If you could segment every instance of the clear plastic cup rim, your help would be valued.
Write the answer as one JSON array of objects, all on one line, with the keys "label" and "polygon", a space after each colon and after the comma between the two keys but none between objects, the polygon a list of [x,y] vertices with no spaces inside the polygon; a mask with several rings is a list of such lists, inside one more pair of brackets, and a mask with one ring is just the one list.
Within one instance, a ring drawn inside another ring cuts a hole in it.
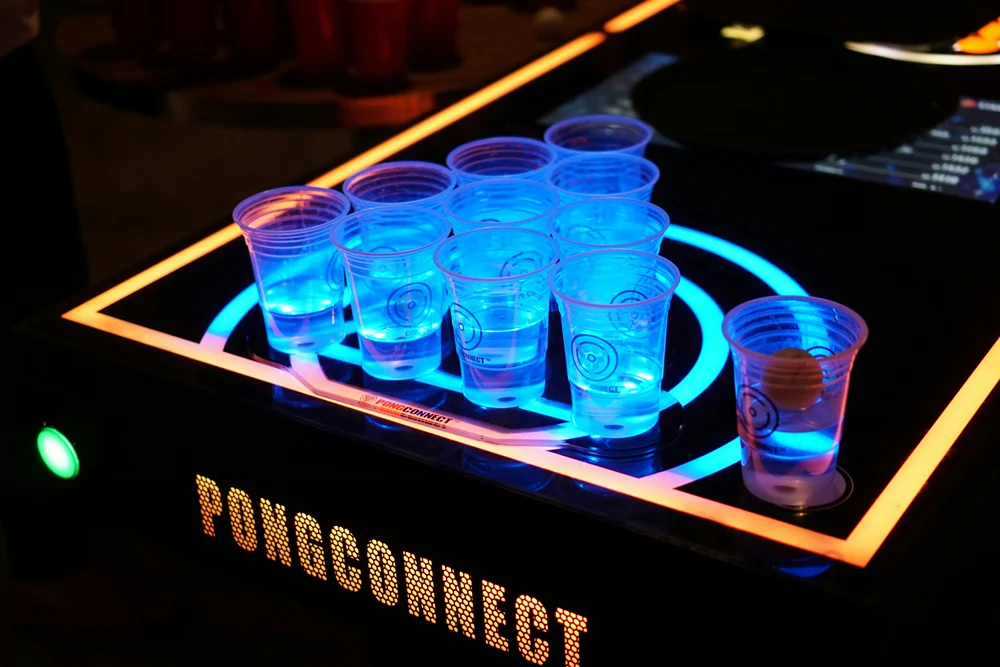
[{"label": "clear plastic cup rim", "polygon": [[[579,201],[570,203],[560,207],[550,214],[550,218],[547,227],[552,236],[561,240],[570,245],[592,248],[596,250],[617,248],[630,250],[630,246],[636,246],[651,242],[658,238],[662,239],[671,222],[669,215],[660,207],[649,202],[621,197],[590,197]],[[652,209],[663,214],[666,220],[660,232],[626,244],[597,244],[574,241],[556,232],[554,228],[556,219],[563,211],[577,207],[592,205],[599,202],[608,202],[639,206],[643,208]]]},{"label": "clear plastic cup rim", "polygon": [[[561,300],[573,304],[597,309],[616,310],[634,308],[670,298],[675,291],[682,278],[679,268],[674,263],[658,254],[624,248],[615,247],[581,253],[562,260],[559,264],[551,269],[548,278],[548,282],[551,292]],[[649,258],[655,262],[667,267],[675,277],[673,284],[666,290],[654,296],[643,300],[619,304],[605,304],[588,301],[568,296],[554,286],[554,277],[556,272],[567,265],[586,258],[606,254],[621,254]]]},{"label": "clear plastic cup rim", "polygon": [[869,331],[866,321],[852,309],[833,301],[817,297],[796,295],[792,296],[773,295],[754,299],[743,303],[730,310],[725,316],[722,324],[723,334],[730,346],[742,356],[757,360],[765,365],[781,365],[792,367],[801,364],[801,360],[779,357],[751,350],[733,340],[729,333],[731,320],[749,307],[764,305],[768,303],[785,302],[790,301],[831,308],[843,313],[854,319],[859,325],[858,340],[847,349],[822,358],[822,363],[827,364],[845,361],[854,356],[867,341]]},{"label": "clear plastic cup rim", "polygon": [[[471,226],[478,226],[494,228],[515,227],[536,221],[552,215],[559,207],[559,195],[555,188],[545,183],[512,177],[510,178],[493,178],[473,181],[458,187],[449,193],[442,203],[443,212],[451,218]],[[451,212],[450,206],[457,194],[466,188],[482,187],[490,184],[513,186],[524,184],[536,188],[540,188],[550,192],[555,200],[555,204],[549,211],[515,221],[497,222],[485,222],[464,218]]]},{"label": "clear plastic cup rim", "polygon": [[[286,186],[262,191],[244,199],[234,209],[232,214],[234,222],[243,230],[255,235],[259,234],[266,235],[275,239],[281,238],[290,239],[299,236],[309,236],[322,232],[326,226],[333,227],[349,213],[351,206],[350,200],[343,194],[334,190],[315,186]],[[277,230],[268,230],[264,227],[256,227],[243,223],[241,219],[245,213],[255,205],[274,197],[293,194],[316,194],[318,199],[337,202],[345,206],[344,210],[327,221],[305,229]]]},{"label": "clear plastic cup rim", "polygon": [[[615,153],[589,152],[567,158],[552,167],[547,176],[547,183],[559,193],[566,193],[574,197],[597,198],[617,198],[628,199],[631,195],[654,186],[658,182],[660,175],[660,171],[657,165],[647,158],[627,153]],[[652,177],[648,183],[628,191],[614,193],[610,195],[592,194],[561,188],[553,182],[553,175],[559,170],[566,166],[589,161],[601,161],[610,158],[632,162],[650,168],[652,172]]]},{"label": "clear plastic cup rim", "polygon": [[[422,207],[407,205],[394,205],[361,210],[343,217],[334,225],[330,232],[330,237],[334,246],[346,255],[371,258],[389,258],[410,255],[432,248],[447,238],[451,231],[451,226],[446,216],[436,211]],[[337,241],[336,235],[341,228],[349,222],[364,217],[384,215],[394,213],[410,213],[416,215],[438,217],[445,223],[445,232],[434,240],[421,246],[404,250],[381,253],[376,253],[348,248]]]},{"label": "clear plastic cup rim", "polygon": [[[595,155],[606,154],[625,154],[638,147],[648,145],[653,137],[653,130],[647,123],[635,118],[606,114],[593,114],[565,119],[550,126],[544,133],[545,142],[557,148],[558,150],[573,154],[573,156],[591,154]],[[562,146],[555,142],[552,137],[557,132],[573,125],[592,123],[598,124],[605,122],[631,126],[642,131],[643,139],[629,146],[605,151],[594,151],[580,150]]]},{"label": "clear plastic cup rim", "polygon": [[[466,282],[496,283],[503,282],[517,282],[551,269],[559,259],[559,249],[555,241],[547,235],[532,229],[520,227],[489,227],[491,228],[477,229],[457,234],[440,245],[434,253],[434,262],[444,275]],[[454,242],[458,239],[467,239],[475,235],[491,234],[496,232],[503,229],[503,233],[518,234],[527,234],[544,239],[550,246],[553,252],[553,258],[541,267],[533,271],[515,276],[481,277],[474,277],[452,271],[444,267],[438,256],[448,244]]]},{"label": "clear plastic cup rim", "polygon": [[[497,136],[471,141],[454,148],[447,156],[445,161],[448,168],[454,172],[469,176],[477,180],[498,180],[506,178],[517,178],[528,181],[527,176],[541,174],[552,168],[557,162],[559,157],[552,146],[542,141],[526,137],[508,136]],[[491,144],[524,144],[543,151],[548,155],[549,160],[547,164],[536,169],[506,176],[489,176],[483,177],[473,172],[466,171],[455,164],[456,156],[473,149],[489,146]]]},{"label": "clear plastic cup rim", "polygon": [[[391,206],[397,207],[408,206],[417,206],[422,203],[430,202],[448,195],[457,186],[457,179],[452,170],[436,163],[421,161],[388,161],[375,164],[353,174],[344,181],[343,187],[344,193],[351,202],[357,201],[375,205],[372,207]],[[439,193],[423,198],[397,203],[386,204],[348,193],[348,189],[361,178],[370,176],[374,173],[384,170],[406,169],[407,168],[418,169],[443,175],[448,179],[448,185]]]}]

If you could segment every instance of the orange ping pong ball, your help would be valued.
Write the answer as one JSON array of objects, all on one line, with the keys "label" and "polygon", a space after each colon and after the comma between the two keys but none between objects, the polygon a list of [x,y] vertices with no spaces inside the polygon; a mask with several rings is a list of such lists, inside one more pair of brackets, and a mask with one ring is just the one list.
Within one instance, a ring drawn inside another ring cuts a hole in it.
[{"label": "orange ping pong ball", "polygon": [[807,351],[799,348],[790,347],[781,349],[773,353],[772,357],[791,361],[766,364],[763,369],[761,382],[763,391],[779,409],[791,411],[805,410],[816,402],[822,392],[823,375],[820,362]]}]

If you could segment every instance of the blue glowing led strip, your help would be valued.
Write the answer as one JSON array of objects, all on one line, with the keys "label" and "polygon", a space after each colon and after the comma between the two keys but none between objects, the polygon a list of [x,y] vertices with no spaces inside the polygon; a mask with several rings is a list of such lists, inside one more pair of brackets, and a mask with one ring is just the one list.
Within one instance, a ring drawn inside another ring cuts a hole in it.
[{"label": "blue glowing led strip", "polygon": [[[255,284],[251,284],[241,292],[220,311],[209,325],[199,344],[219,350],[223,350],[233,331],[239,323],[259,301],[259,295]],[[345,307],[350,306],[350,290],[345,287],[344,303]],[[344,325],[348,332],[353,332],[353,323],[349,322]]]},{"label": "blue glowing led strip", "polygon": [[693,229],[671,224],[665,235],[666,239],[676,241],[700,248],[725,259],[740,266],[757,277],[771,288],[776,294],[784,296],[807,296],[806,291],[786,273],[770,262],[744,248],[714,236]]},{"label": "blue glowing led strip", "polygon": [[[671,224],[664,238],[700,248],[740,266],[757,277],[780,296],[807,296],[807,292],[786,273],[770,262],[746,249],[717,237],[689,228]],[[642,482],[660,485],[667,485],[674,488],[716,473],[740,461],[741,451],[739,438],[735,438],[720,447],[677,467],[643,478]],[[724,355],[728,357],[728,345],[721,332],[721,316],[716,328],[725,350]],[[718,376],[717,372],[710,382]]]},{"label": "blue glowing led strip", "polygon": [[200,344],[220,350],[224,348],[229,337],[238,324],[254,306],[258,304],[259,298],[255,283],[243,290],[222,309],[211,322],[201,340]]},{"label": "blue glowing led strip", "polygon": [[[682,279],[675,294],[688,304],[698,321],[702,336],[702,347],[694,366],[676,387],[661,395],[661,409],[665,409],[676,401],[686,405],[706,390],[720,373],[728,356],[728,347],[721,333],[722,311],[706,292],[687,279]],[[255,285],[250,285],[220,311],[208,327],[200,343],[218,349],[223,349],[229,336],[243,318],[259,302]],[[543,398],[524,405],[522,409],[566,422],[571,421],[571,409],[567,405]],[[417,380],[423,383],[457,393],[462,393],[461,378],[437,369]],[[361,366],[360,350],[343,345],[336,345],[324,351],[324,356],[346,363]]]},{"label": "blue glowing led strip", "polygon": [[674,294],[685,302],[695,315],[700,326],[702,337],[701,349],[694,365],[685,377],[674,387],[661,395],[661,410],[677,401],[682,405],[688,405],[709,388],[722,371],[729,356],[729,347],[722,333],[723,312],[715,301],[703,290],[688,279],[682,278]]},{"label": "blue glowing led strip", "polygon": [[664,479],[671,479],[671,486],[676,487],[705,477],[720,471],[739,461],[741,455],[740,440],[736,438],[722,446],[702,456],[663,472],[644,478],[644,481],[662,475]]},{"label": "blue glowing led strip", "polygon": [[[702,335],[702,347],[691,371],[671,390],[661,396],[661,410],[670,406],[675,400],[683,405],[691,403],[717,379],[724,367],[729,354],[728,346],[721,331],[722,311],[712,298],[702,289],[687,279],[682,279],[676,293],[691,309],[697,318]],[[673,224],[665,234],[665,238],[699,248],[735,263],[754,275],[778,294],[786,296],[807,296],[805,290],[786,273],[770,262],[744,248],[709,234]],[[643,478],[642,483],[666,483],[673,487],[711,475],[739,461],[740,446],[737,438],[700,457],[675,468]],[[256,288],[251,284],[222,310],[208,327],[201,343],[222,349],[228,337],[242,319],[257,302]],[[557,402],[541,399],[521,408],[567,422],[571,421],[569,407]],[[461,378],[438,370],[419,380],[450,391],[461,392]],[[356,365],[360,365],[360,352],[345,345],[324,354]],[[570,437],[573,428],[565,432]],[[345,295],[345,305],[350,296]]]}]

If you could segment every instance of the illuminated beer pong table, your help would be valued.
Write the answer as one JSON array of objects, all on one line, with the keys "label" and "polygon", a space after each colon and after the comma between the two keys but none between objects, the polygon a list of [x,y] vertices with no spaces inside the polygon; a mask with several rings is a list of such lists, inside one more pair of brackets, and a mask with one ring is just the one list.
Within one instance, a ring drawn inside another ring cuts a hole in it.
[{"label": "illuminated beer pong table", "polygon": [[[933,621],[956,588],[934,572],[961,565],[966,546],[994,516],[987,489],[997,453],[989,444],[1000,369],[1000,310],[994,306],[1000,278],[992,268],[999,235],[995,206],[988,202],[772,166],[731,163],[653,143],[646,152],[663,174],[652,196],[674,219],[660,250],[684,275],[671,307],[660,425],[645,438],[662,446],[651,456],[601,461],[586,453],[587,437],[569,422],[569,396],[559,321],[550,324],[548,385],[543,399],[516,410],[481,410],[463,399],[449,323],[441,369],[418,380],[394,383],[364,376],[355,335],[321,354],[291,357],[268,350],[246,247],[233,223],[131,274],[23,325],[23,365],[29,408],[22,417],[57,427],[77,448],[81,494],[107,494],[112,483],[147,494],[128,527],[176,540],[237,570],[300,592],[324,607],[418,642],[428,636],[471,660],[537,664],[632,664],[671,635],[677,655],[697,654],[699,642],[717,637],[719,654],[771,655],[767,646],[728,645],[727,633],[750,632],[755,621],[779,615],[830,624],[847,650],[898,652],[911,628]],[[840,457],[846,486],[840,501],[821,511],[798,514],[759,502],[742,488],[730,355],[720,327],[724,312],[745,300],[773,294],[822,296],[857,309],[872,330],[855,366]],[[545,115],[644,55],[646,47],[628,31],[680,21],[669,2],[652,2],[554,51],[309,182],[331,188],[365,166],[389,159],[443,160],[450,148],[478,136],[543,133]],[[807,632],[782,630],[782,645],[791,653],[812,645]],[[917,581],[925,581],[928,601],[918,602]]]}]

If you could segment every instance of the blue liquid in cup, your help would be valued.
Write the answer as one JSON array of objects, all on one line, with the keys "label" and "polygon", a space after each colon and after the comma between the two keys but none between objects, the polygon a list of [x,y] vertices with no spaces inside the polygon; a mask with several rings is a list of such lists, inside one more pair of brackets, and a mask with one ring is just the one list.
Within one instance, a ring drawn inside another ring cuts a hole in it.
[{"label": "blue liquid in cup", "polygon": [[272,348],[285,353],[316,352],[341,341],[344,337],[343,320],[343,265],[329,237],[331,228],[347,214],[350,204],[344,196],[331,190],[303,186],[275,189],[248,198],[234,210],[234,219],[240,227],[249,248],[269,343]]},{"label": "blue liquid in cup", "polygon": [[650,201],[653,189],[659,178],[659,170],[655,164],[643,157],[620,153],[592,153],[571,157],[557,163],[547,174],[547,183],[556,189],[563,205],[593,197],[614,197]]},{"label": "blue liquid in cup", "polygon": [[742,472],[745,485],[754,495],[778,504],[792,506],[807,506],[826,503],[835,499],[831,496],[834,486],[842,422],[835,406],[824,402],[819,402],[807,411],[785,413],[781,427],[764,437],[753,436],[741,427]]},{"label": "blue liquid in cup", "polygon": [[455,173],[460,185],[481,180],[501,178],[515,178],[540,182],[545,182],[547,172],[557,162],[557,154],[552,148],[543,142],[523,137],[493,137],[466,143],[452,150],[446,158],[446,164]]},{"label": "blue liquid in cup", "polygon": [[267,304],[267,318],[269,341],[273,348],[283,351],[303,351],[315,347],[321,348],[332,342],[343,340],[342,323],[342,307],[335,304],[336,290],[320,280],[303,279],[284,282],[265,289],[265,300]]},{"label": "blue liquid in cup", "polygon": [[579,254],[564,260],[551,271],[549,280],[552,291],[559,303],[572,400],[572,422],[588,435],[621,440],[642,434],[659,423],[659,403],[664,362],[669,304],[681,276],[675,265],[658,255],[632,250],[612,249]]},{"label": "blue liquid in cup", "polygon": [[452,292],[452,314],[456,348],[460,361],[464,394],[469,401],[487,408],[510,408],[519,406],[538,398],[544,393],[548,336],[549,291],[546,281],[547,270],[557,261],[558,250],[554,242],[544,234],[530,229],[492,227],[459,234],[442,244],[435,255],[435,262],[445,275]]},{"label": "blue liquid in cup", "polygon": [[443,313],[441,294],[434,300],[427,282],[421,282],[418,277],[412,284],[395,287],[391,285],[372,288],[359,286],[353,288],[361,291],[357,302],[374,304],[365,310],[358,331],[363,370],[372,375],[384,379],[399,379],[420,376],[435,370],[441,362],[441,345],[440,330]]},{"label": "blue liquid in cup", "polygon": [[444,280],[433,262],[433,252],[450,232],[447,218],[433,211],[414,207],[390,206],[360,211],[346,218],[333,229],[333,241],[343,255],[351,287],[353,312],[357,323],[363,370],[374,377],[389,380],[411,379],[433,371],[441,362],[441,321],[446,308]]},{"label": "blue liquid in cup", "polygon": [[653,134],[652,129],[648,124],[633,118],[611,115],[588,115],[568,119],[557,123],[548,128],[544,136],[545,142],[554,148],[561,159],[587,153],[602,153],[615,152],[643,156]]},{"label": "blue liquid in cup", "polygon": [[[659,422],[659,405],[662,377],[662,361],[631,354],[628,364],[615,369],[613,374],[597,379],[590,379],[581,372],[576,382],[571,382],[572,410],[572,422],[585,433],[611,438],[628,437],[646,432]],[[595,362],[590,360],[597,358],[590,347],[591,341],[578,342],[571,346],[571,352],[581,368],[603,363],[603,358]]]},{"label": "blue liquid in cup", "polygon": [[474,404],[486,407],[510,407],[522,405],[541,396],[545,388],[545,359],[548,337],[548,312],[514,308],[487,307],[476,312],[457,304],[452,306],[457,342],[461,338],[459,345],[462,364],[463,394]]}]

